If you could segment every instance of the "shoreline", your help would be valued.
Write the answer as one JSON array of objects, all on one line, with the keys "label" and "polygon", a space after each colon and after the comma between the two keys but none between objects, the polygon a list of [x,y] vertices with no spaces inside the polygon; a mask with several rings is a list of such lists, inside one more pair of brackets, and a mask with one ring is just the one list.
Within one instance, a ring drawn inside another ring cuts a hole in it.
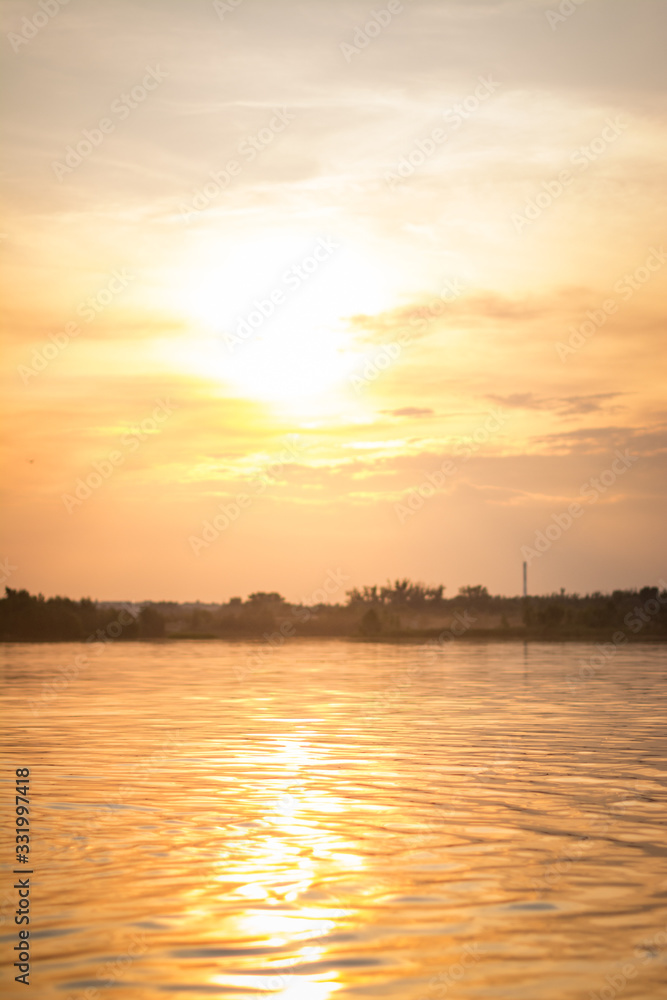
[{"label": "shoreline", "polygon": [[[129,645],[135,643],[156,643],[163,644],[193,641],[237,643],[253,642],[278,648],[291,643],[324,640],[329,641],[333,640],[360,643],[374,643],[405,644],[430,642],[446,635],[442,646],[461,641],[476,642],[602,643],[613,643],[613,638],[608,631],[578,632],[572,630],[510,629],[470,629],[458,636],[452,635],[449,629],[440,629],[388,632],[375,635],[322,633],[281,637],[284,641],[278,644],[270,642],[265,636],[255,634],[239,635],[224,635],[209,633],[177,633],[161,637],[106,640],[108,644]],[[86,639],[35,639],[1,638],[0,645],[60,645],[73,644],[85,646],[92,644]],[[647,643],[667,644],[667,634],[626,634],[625,641],[616,645],[619,649],[628,644]]]}]

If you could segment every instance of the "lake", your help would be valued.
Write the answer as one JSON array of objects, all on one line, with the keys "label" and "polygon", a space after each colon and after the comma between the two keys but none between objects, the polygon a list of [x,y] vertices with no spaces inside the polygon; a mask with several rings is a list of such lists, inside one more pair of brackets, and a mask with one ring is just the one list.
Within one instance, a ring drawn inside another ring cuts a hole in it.
[{"label": "lake", "polygon": [[29,768],[31,990],[14,981],[17,890],[13,888],[14,824],[3,852],[2,920],[4,996],[52,1000],[143,1000],[201,998],[296,1000],[496,998],[511,1000],[653,1000],[667,996],[666,695],[667,647],[642,643],[600,656],[593,645],[459,642],[436,652],[423,645],[298,640],[276,650],[261,642],[114,643],[95,654],[83,644],[4,645],[2,815],[13,819],[16,768]]}]

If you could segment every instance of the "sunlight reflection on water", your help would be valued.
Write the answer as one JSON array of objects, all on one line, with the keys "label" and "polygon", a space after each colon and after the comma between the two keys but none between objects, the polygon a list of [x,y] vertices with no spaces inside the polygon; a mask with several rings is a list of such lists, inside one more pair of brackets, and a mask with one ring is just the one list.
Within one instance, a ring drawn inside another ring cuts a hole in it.
[{"label": "sunlight reflection on water", "polygon": [[[320,641],[294,643],[272,653],[265,668],[247,676],[238,670],[257,647],[250,643],[116,644],[48,699],[44,687],[81,649],[73,644],[3,647],[4,782],[12,784],[15,767],[30,767],[34,903],[34,981],[43,1000],[150,1000],[166,996],[321,1000],[379,996],[407,1000],[462,998],[587,999],[630,963],[624,999],[660,997],[667,958],[667,870],[665,866],[665,651],[654,644],[625,648],[603,673],[573,687],[572,674],[591,651],[584,645],[458,644],[434,658],[422,647]],[[4,897],[0,937],[14,945],[13,911]]]}]

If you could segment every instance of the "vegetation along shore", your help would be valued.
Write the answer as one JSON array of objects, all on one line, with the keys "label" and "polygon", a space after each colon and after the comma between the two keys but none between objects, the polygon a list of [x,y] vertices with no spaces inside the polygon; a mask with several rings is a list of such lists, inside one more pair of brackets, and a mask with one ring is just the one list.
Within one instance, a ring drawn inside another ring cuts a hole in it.
[{"label": "vegetation along shore", "polygon": [[481,585],[462,587],[454,597],[446,598],[444,585],[430,587],[406,580],[347,591],[344,603],[289,603],[277,592],[260,592],[219,603],[142,602],[77,600],[61,597],[48,598],[8,588],[0,603],[0,641],[127,641],[169,639],[261,639],[277,646],[295,637],[343,637],[361,640],[408,641],[433,638],[468,639],[608,640],[617,643],[667,640],[667,585],[661,580],[657,586],[584,595],[561,593],[526,598],[493,596]]}]

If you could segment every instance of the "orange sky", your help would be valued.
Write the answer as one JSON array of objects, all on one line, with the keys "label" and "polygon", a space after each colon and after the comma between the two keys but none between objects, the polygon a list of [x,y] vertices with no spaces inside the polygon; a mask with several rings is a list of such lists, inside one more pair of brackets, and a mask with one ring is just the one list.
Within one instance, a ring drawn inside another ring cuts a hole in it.
[{"label": "orange sky", "polygon": [[[519,593],[522,560],[548,526],[546,551],[529,557],[532,592],[609,590],[655,583],[667,573],[664,544],[665,422],[663,351],[667,278],[664,69],[665,6],[662,2],[588,0],[566,17],[555,2],[317,2],[163,3],[78,0],[59,9],[10,0],[2,5],[5,83],[2,226],[5,435],[3,582],[35,591],[110,599],[223,600],[255,590],[277,590],[294,600],[305,598],[335,570],[350,587],[404,575],[448,588],[481,582],[494,592]],[[567,525],[570,504],[582,509]]]}]

